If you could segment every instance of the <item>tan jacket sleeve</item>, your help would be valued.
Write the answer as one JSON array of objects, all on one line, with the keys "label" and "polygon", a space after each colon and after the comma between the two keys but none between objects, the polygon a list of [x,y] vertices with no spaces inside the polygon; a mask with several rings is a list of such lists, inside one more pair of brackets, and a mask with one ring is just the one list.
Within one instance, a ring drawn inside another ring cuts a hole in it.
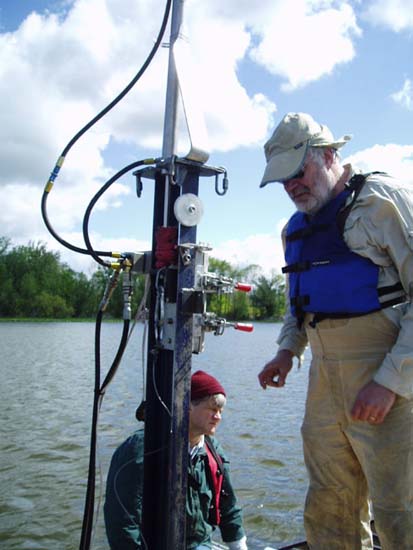
[{"label": "tan jacket sleeve", "polygon": [[[298,358],[300,363],[301,363],[304,350],[308,343],[306,333],[303,328],[299,329],[297,325],[297,319],[292,314],[290,310],[290,304],[288,280],[288,274],[286,277],[286,312],[281,330],[277,339],[277,343],[279,346],[278,350],[289,350]],[[285,249],[285,240],[287,225],[282,229],[282,240],[284,251]]]},{"label": "tan jacket sleeve", "polygon": [[413,187],[402,184],[387,176],[370,176],[353,207],[345,225],[344,238],[350,248],[355,252],[370,259],[380,267],[379,276],[379,286],[391,285],[401,281],[408,300],[406,304],[384,309],[384,313],[399,329],[399,335],[393,347],[386,356],[374,378],[376,382],[405,397],[413,397],[413,226]]}]

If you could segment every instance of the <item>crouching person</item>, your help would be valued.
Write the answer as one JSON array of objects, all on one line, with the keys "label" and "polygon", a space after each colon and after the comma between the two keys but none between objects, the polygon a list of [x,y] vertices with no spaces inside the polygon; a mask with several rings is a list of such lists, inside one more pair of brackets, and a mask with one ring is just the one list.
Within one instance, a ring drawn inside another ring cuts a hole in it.
[{"label": "crouching person", "polygon": [[[223,540],[231,550],[247,550],[246,538],[242,522],[242,515],[230,480],[229,463],[221,446],[214,436],[221,419],[226,400],[225,390],[215,378],[203,371],[196,371],[191,378],[191,401],[189,413],[189,450],[188,483],[186,509],[186,550],[202,550],[212,548],[211,536],[218,526]],[[133,434],[117,448],[112,458],[107,480],[104,514],[106,531],[111,550],[146,550],[141,534],[141,523],[143,480],[144,430],[140,429]]]}]

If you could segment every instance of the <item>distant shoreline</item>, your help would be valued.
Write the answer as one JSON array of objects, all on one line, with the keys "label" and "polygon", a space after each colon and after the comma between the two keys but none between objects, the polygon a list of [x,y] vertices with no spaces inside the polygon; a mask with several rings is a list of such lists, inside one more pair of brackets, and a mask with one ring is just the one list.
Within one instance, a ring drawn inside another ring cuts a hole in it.
[{"label": "distant shoreline", "polygon": [[[63,319],[55,318],[28,318],[0,317],[0,322],[31,322],[35,323],[54,322],[95,322],[95,318],[61,318]],[[114,319],[112,318],[105,321],[112,321],[119,322],[123,320],[119,319]]]},{"label": "distant shoreline", "polygon": [[[4,317],[0,317],[0,322],[31,322],[35,323],[56,322],[63,322],[67,323],[72,322],[76,323],[89,322],[95,322],[97,319],[93,318],[34,318]],[[249,319],[247,320],[236,321],[239,322],[248,322],[253,324],[258,323],[278,323],[282,322],[282,319],[263,319],[257,320]],[[107,317],[104,322],[122,322],[123,320],[119,318],[113,318]]]}]

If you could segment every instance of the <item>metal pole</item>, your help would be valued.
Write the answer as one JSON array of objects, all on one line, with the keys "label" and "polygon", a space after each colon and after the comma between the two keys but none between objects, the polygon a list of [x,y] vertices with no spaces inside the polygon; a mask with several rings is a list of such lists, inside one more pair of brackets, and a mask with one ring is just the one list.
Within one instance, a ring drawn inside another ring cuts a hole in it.
[{"label": "metal pole", "polygon": [[175,43],[180,36],[183,19],[184,0],[174,0],[172,8],[172,14],[169,47],[169,57],[165,112],[164,125],[162,157],[168,158],[175,154],[176,142],[176,131],[177,109],[179,93],[179,87],[177,74],[173,54],[173,48]]},{"label": "metal pole", "polygon": [[[184,3],[185,0],[174,0],[172,8],[171,29],[170,34],[168,72],[165,111],[162,156],[165,158],[170,158],[176,154],[177,111],[179,95],[179,86],[177,73],[173,53],[174,45],[180,36],[183,19]],[[169,183],[166,177],[165,184],[165,198],[163,220],[163,226],[167,225],[167,214],[169,199]]]},{"label": "metal pole", "polygon": [[[162,274],[155,268],[156,254],[156,231],[161,226],[178,228],[177,246],[181,237],[197,238],[194,230],[188,236],[186,229],[182,229],[174,215],[173,204],[186,185],[174,185],[168,173],[167,162],[165,167],[157,170],[155,177],[154,208],[152,250],[151,297],[149,316],[148,353],[145,428],[144,484],[142,514],[142,531],[145,550],[180,550],[186,547],[185,515],[188,457],[188,418],[192,341],[192,325],[187,325],[191,319],[183,318],[180,306],[181,289],[185,272],[180,265],[163,268]],[[175,154],[177,109],[179,90],[178,79],[173,56],[173,45],[180,36],[184,0],[173,0],[169,60],[164,127],[163,158],[172,164],[172,158]],[[165,313],[161,323],[172,323],[175,333],[175,344],[170,346],[157,342],[156,321],[160,309]],[[190,185],[197,194],[198,173]],[[163,294],[159,292],[160,276],[162,276]],[[159,308],[159,301],[163,301],[163,308]]]},{"label": "metal pole", "polygon": [[[165,550],[167,546],[167,536],[168,490],[169,486],[168,477],[169,434],[171,421],[170,414],[172,400],[171,389],[173,384],[172,373],[170,366],[172,351],[167,352],[157,348],[156,305],[158,297],[157,282],[157,277],[153,257],[152,261],[149,315],[145,418],[144,473],[142,513],[142,533],[143,543],[142,547],[148,550]],[[165,176],[158,171],[155,178],[153,232],[152,252],[156,251],[156,230],[162,223]]]}]

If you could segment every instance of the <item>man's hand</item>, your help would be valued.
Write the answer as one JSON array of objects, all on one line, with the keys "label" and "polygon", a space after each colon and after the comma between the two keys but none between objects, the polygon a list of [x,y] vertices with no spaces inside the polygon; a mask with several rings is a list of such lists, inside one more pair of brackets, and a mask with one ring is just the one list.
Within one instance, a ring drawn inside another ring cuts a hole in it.
[{"label": "man's hand", "polygon": [[292,367],[293,361],[293,353],[288,350],[280,350],[274,358],[266,364],[258,376],[259,382],[262,388],[266,389],[267,386],[274,387],[280,387],[284,386],[288,374]]},{"label": "man's hand", "polygon": [[372,424],[381,424],[392,407],[396,398],[396,394],[387,388],[373,381],[371,381],[362,388],[359,392],[351,412],[352,419],[357,420],[366,421]]},{"label": "man's hand", "polygon": [[240,540],[232,542],[228,542],[226,543],[228,546],[229,550],[248,550],[247,544],[247,540],[246,536],[245,536],[240,539]]}]

